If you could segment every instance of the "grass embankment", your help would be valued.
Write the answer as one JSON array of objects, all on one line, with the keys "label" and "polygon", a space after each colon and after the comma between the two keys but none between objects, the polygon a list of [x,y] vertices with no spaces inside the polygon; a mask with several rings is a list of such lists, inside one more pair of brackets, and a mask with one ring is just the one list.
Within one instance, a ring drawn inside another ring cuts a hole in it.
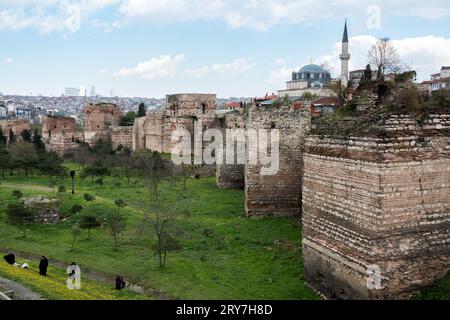
[{"label": "grass embankment", "polygon": [[[38,269],[35,263],[19,258],[18,260],[22,264],[26,262],[30,265],[30,269],[23,269],[12,266],[3,261],[0,261],[0,276],[15,281],[24,285],[35,292],[41,294],[43,298],[53,300],[132,300],[151,299],[148,296],[137,294],[127,290],[119,291],[113,290],[114,284],[107,284],[82,277],[81,290],[71,290],[67,288],[66,283],[67,275],[63,269],[52,266],[49,266],[48,272],[48,276],[44,277],[38,274]],[[5,255],[0,253],[1,256]]]},{"label": "grass embankment", "polygon": [[[83,182],[77,181],[75,196],[68,193],[61,194],[61,210],[65,215],[74,204],[79,203],[84,207],[82,213],[94,213],[100,218],[115,209],[114,201],[120,198],[127,202],[128,206],[120,211],[126,215],[128,222],[127,229],[119,240],[119,249],[114,251],[111,237],[106,229],[92,230],[92,240],[87,240],[87,231],[83,231],[73,252],[69,251],[72,241],[71,228],[78,220],[80,216],[72,216],[57,225],[36,225],[30,228],[27,239],[21,239],[21,234],[16,228],[6,224],[4,211],[7,204],[14,201],[11,194],[14,189],[20,189],[25,195],[42,194],[56,197],[56,189],[46,189],[49,180],[44,177],[12,177],[8,176],[0,187],[0,248],[8,248],[50,257],[68,263],[75,261],[80,265],[114,275],[121,274],[127,280],[156,289],[176,298],[193,299],[318,299],[317,295],[304,284],[301,256],[301,238],[300,221],[296,219],[281,219],[271,218],[259,220],[251,220],[244,217],[244,195],[242,191],[217,189],[214,178],[188,180],[187,186],[192,194],[192,201],[189,205],[190,217],[178,219],[175,234],[182,244],[182,250],[168,254],[167,268],[160,270],[157,257],[151,249],[156,236],[150,227],[141,235],[137,231],[147,207],[148,192],[139,178],[133,178],[129,187],[123,179],[105,178],[103,187],[87,179]],[[160,191],[169,198],[183,187],[180,181],[174,190],[164,181]],[[82,198],[85,192],[96,195],[96,200],[88,203]],[[63,184],[70,190],[70,181],[66,180]]]}]

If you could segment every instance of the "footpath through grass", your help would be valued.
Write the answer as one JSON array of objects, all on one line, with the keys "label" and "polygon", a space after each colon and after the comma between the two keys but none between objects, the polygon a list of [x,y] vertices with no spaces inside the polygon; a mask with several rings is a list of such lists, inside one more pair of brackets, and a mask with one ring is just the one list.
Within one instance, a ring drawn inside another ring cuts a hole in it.
[{"label": "footpath through grass", "polygon": [[[88,180],[76,182],[76,194],[56,194],[57,186],[62,183],[70,191],[70,180],[59,183],[53,188],[48,189],[48,178],[39,176],[26,178],[8,176],[0,187],[0,247],[41,255],[69,263],[74,261],[81,265],[113,275],[123,275],[126,280],[161,291],[175,298],[192,299],[318,299],[317,295],[304,284],[301,256],[301,232],[299,219],[271,219],[253,220],[245,218],[243,191],[217,189],[214,178],[188,180],[187,186],[192,194],[192,201],[189,206],[191,217],[179,219],[176,224],[175,235],[181,242],[182,250],[169,253],[166,268],[160,270],[157,257],[150,248],[155,241],[155,235],[151,228],[140,234],[138,228],[145,213],[149,213],[147,207],[148,191],[139,178],[133,178],[130,187],[121,178],[105,178],[103,187]],[[11,192],[17,188],[25,195],[41,194],[60,197],[62,214],[66,215],[74,204],[80,204],[84,207],[82,213],[93,213],[101,219],[107,213],[117,209],[113,202],[120,198],[127,202],[128,206],[120,211],[127,216],[127,229],[119,239],[119,249],[114,251],[112,239],[106,229],[92,230],[92,240],[87,240],[87,230],[83,232],[76,243],[74,252],[69,251],[72,242],[71,227],[79,221],[79,216],[71,216],[57,225],[36,225],[31,227],[26,240],[22,238],[18,229],[5,223],[5,211],[7,204],[14,201]],[[180,181],[173,190],[166,181],[161,185],[161,192],[169,198],[183,187]],[[97,200],[88,203],[82,198],[85,192],[95,195]]]}]

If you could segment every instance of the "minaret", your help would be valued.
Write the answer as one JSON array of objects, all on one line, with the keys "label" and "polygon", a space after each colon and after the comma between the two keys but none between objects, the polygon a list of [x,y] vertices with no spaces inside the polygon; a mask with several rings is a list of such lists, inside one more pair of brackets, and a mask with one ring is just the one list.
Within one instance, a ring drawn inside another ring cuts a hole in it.
[{"label": "minaret", "polygon": [[350,58],[349,49],[348,33],[347,28],[347,21],[346,19],[342,43],[342,54],[340,55],[341,65],[341,83],[344,88],[348,87],[349,76],[349,72],[348,67]]}]

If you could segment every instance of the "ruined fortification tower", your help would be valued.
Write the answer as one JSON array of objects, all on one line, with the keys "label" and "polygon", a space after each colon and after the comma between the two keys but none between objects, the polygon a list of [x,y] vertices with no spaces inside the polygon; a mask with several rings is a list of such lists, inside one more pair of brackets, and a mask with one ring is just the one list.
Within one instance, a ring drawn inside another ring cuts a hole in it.
[{"label": "ruined fortification tower", "polygon": [[345,23],[343,38],[342,41],[342,52],[340,56],[341,64],[341,83],[342,87],[347,88],[349,80],[349,61],[351,57],[349,53],[349,42],[348,38],[347,21]]},{"label": "ruined fortification tower", "polygon": [[[310,127],[311,119],[310,112],[306,102],[303,107],[299,104],[289,105],[275,103],[270,105],[252,105],[249,110],[246,129],[278,129],[280,133],[279,140],[279,171],[273,175],[261,175],[261,162],[254,164],[247,163],[245,167],[245,189],[246,201],[245,205],[247,216],[252,217],[277,216],[295,216],[301,214],[301,190],[302,156],[304,141]],[[247,146],[251,148],[256,146]]]},{"label": "ruined fortification tower", "polygon": [[59,117],[47,116],[42,117],[42,137],[48,151],[52,151],[57,153],[58,155],[63,156],[66,151],[75,148],[79,145],[76,142],[81,139],[82,139],[82,135],[78,132],[76,126],[76,122],[74,118]]},{"label": "ruined fortification tower", "polygon": [[161,111],[149,112],[146,116],[135,120],[133,132],[133,150],[148,149],[165,153],[171,153],[173,148],[177,143],[171,141],[172,133],[177,129],[187,129],[193,137],[194,126],[198,123],[202,122],[202,129],[206,129],[214,127],[216,116],[217,103],[215,94],[175,94],[166,96],[166,107]]},{"label": "ruined fortification tower", "polygon": [[395,115],[385,121],[382,135],[367,133],[356,133],[350,137],[340,137],[312,136],[307,139],[304,160],[303,195],[303,254],[305,278],[310,285],[330,298],[349,299],[396,299],[409,298],[414,291],[431,284],[434,280],[445,275],[450,268],[450,114],[431,114],[424,120],[405,115]]},{"label": "ruined fortification tower", "polygon": [[100,103],[94,104],[90,103],[84,105],[84,113],[85,117],[84,122],[85,129],[84,133],[85,137],[85,142],[91,145],[100,139],[111,142],[111,133],[110,128],[114,126],[118,126],[121,118],[123,114],[117,105],[109,103]]},{"label": "ruined fortification tower", "polygon": [[[225,160],[223,164],[216,164],[216,183],[219,188],[228,189],[245,189],[245,163],[238,163],[238,151],[239,146],[238,141],[233,139],[235,144],[234,147],[234,162],[227,164]],[[229,130],[245,130],[245,115],[243,114],[244,110],[236,110],[223,114],[219,114],[217,117],[218,126],[222,131],[224,139],[224,148],[226,153],[226,145],[227,141],[226,138],[227,134],[231,134]],[[242,138],[243,145],[245,145],[245,133]]]}]

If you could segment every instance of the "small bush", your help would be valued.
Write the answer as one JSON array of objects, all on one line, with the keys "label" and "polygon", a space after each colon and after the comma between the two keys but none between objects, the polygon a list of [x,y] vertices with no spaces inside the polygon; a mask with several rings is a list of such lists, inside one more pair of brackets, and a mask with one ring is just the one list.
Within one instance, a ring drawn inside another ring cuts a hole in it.
[{"label": "small bush", "polygon": [[73,214],[77,214],[84,208],[79,204],[74,204],[70,210],[70,213]]},{"label": "small bush", "polygon": [[85,193],[84,195],[84,199],[89,202],[93,201],[95,200],[95,196],[91,195],[92,194]]},{"label": "small bush", "polygon": [[99,178],[94,182],[97,184],[101,186],[102,186],[104,182],[103,183],[103,178]]},{"label": "small bush", "polygon": [[23,197],[23,193],[19,190],[14,190],[12,193],[12,194],[15,198],[19,199]]},{"label": "small bush", "polygon": [[66,193],[66,187],[64,186],[59,186],[58,189],[58,193]]}]

